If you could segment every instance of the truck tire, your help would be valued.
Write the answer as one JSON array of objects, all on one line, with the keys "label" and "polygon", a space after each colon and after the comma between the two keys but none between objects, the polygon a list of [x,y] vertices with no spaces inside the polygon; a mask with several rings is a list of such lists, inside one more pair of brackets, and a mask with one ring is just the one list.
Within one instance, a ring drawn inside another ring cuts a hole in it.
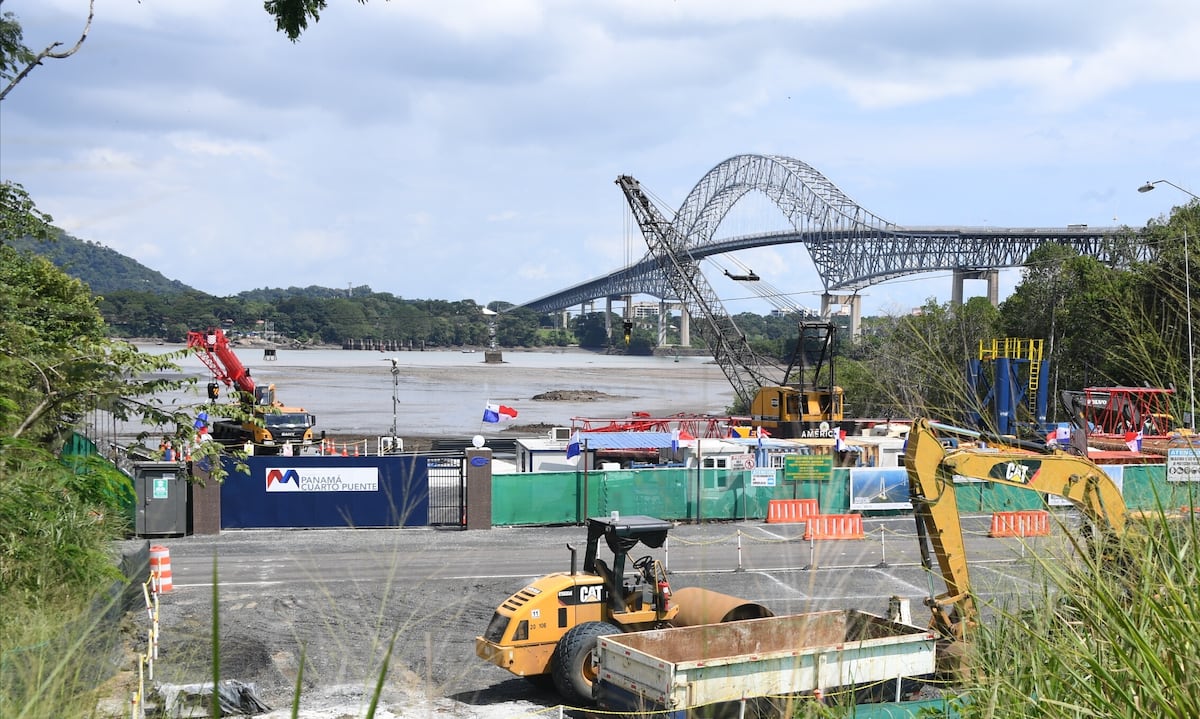
[{"label": "truck tire", "polygon": [[576,626],[567,631],[559,641],[551,660],[552,675],[556,689],[566,703],[576,706],[585,706],[594,703],[594,686],[597,676],[597,668],[594,662],[594,651],[597,645],[597,638],[604,635],[621,633],[620,627],[604,622],[588,622]]}]

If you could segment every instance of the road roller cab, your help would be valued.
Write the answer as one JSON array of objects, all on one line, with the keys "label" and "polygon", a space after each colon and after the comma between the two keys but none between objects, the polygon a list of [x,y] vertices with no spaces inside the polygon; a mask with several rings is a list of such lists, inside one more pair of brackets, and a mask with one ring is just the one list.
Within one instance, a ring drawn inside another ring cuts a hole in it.
[{"label": "road roller cab", "polygon": [[[576,570],[577,550],[570,544],[571,570],[542,576],[504,601],[496,610],[484,634],[476,639],[476,655],[517,675],[542,683],[550,682],[569,703],[590,703],[595,672],[592,656],[598,636],[665,627],[772,616],[766,607],[702,589],[688,588],[673,595],[664,565],[648,554],[628,563],[629,554],[640,544],[652,549],[663,547],[672,523],[641,515],[622,517],[614,516],[587,519],[587,539],[581,571]],[[601,537],[612,553],[611,564],[599,556]],[[626,578],[627,565],[634,572]]]}]

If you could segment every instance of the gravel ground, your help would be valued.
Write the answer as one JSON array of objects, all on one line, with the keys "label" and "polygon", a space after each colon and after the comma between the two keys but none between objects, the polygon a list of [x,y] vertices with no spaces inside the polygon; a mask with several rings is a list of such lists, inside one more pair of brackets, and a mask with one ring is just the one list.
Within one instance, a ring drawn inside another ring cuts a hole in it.
[{"label": "gravel ground", "polygon": [[[218,593],[221,677],[254,684],[259,697],[274,709],[268,717],[290,717],[291,698],[303,663],[301,717],[321,719],[364,717],[390,640],[396,638],[376,717],[448,717],[485,719],[522,716],[553,709],[558,698],[475,657],[474,642],[501,601],[537,575],[569,568],[568,542],[582,549],[585,534],[580,526],[476,531],[427,530],[315,530],[226,532],[217,537],[188,537],[158,541],[170,549],[174,589],[162,595],[158,681],[176,684],[200,682],[211,674],[214,570],[219,578]],[[882,615],[892,594],[912,598],[915,623],[926,622],[920,602],[930,586],[919,565],[910,517],[873,521],[866,541],[802,542],[799,525],[748,523],[677,526],[667,553],[674,587],[701,586],[765,603],[779,614],[852,608]],[[985,596],[1028,595],[1028,570],[1019,544],[986,538],[986,517],[979,517],[970,540],[974,584]],[[116,708],[128,698],[128,683],[112,692]],[[132,624],[144,633],[145,614],[132,613]]]}]

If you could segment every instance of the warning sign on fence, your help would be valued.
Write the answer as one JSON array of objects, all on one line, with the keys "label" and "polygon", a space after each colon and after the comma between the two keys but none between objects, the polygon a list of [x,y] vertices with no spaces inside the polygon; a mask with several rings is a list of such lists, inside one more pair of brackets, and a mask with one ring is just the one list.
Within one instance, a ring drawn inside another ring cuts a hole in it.
[{"label": "warning sign on fence", "polygon": [[776,486],[776,471],[772,468],[756,468],[751,471],[751,486],[758,487],[772,487]]},{"label": "warning sign on fence", "polygon": [[1200,482],[1200,450],[1189,448],[1169,448],[1167,458],[1167,480],[1177,482]]},{"label": "warning sign on fence", "polygon": [[730,469],[737,470],[751,470],[755,468],[755,458],[753,454],[742,454],[740,455],[731,455],[728,459]]}]

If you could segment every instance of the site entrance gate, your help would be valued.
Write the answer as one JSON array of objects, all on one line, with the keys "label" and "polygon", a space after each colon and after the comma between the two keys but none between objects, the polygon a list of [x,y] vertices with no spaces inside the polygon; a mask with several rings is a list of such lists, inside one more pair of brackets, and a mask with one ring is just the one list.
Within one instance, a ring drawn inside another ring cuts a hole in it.
[{"label": "site entrance gate", "polygon": [[444,455],[428,455],[427,460],[429,491],[429,502],[428,507],[430,526],[457,527],[464,527],[466,514],[466,457],[461,453],[448,453]]}]

